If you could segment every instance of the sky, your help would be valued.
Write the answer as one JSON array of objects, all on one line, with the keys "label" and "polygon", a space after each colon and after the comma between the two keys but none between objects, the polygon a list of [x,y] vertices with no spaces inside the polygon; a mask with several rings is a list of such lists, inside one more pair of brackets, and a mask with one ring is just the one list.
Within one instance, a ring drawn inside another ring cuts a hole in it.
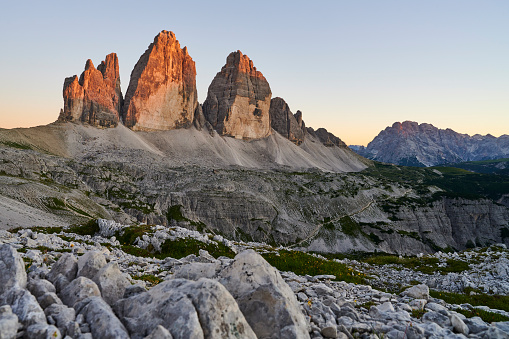
[{"label": "sky", "polygon": [[205,100],[209,84],[224,64],[229,53],[238,50],[248,55],[269,82],[273,97],[283,97],[294,113],[301,109],[306,125],[315,128],[324,127],[348,144],[365,145],[387,126],[407,120],[430,123],[439,128],[450,128],[460,133],[501,135],[509,132],[509,0],[437,0],[415,1],[402,0],[264,1],[192,1],[3,1],[0,18],[0,128],[37,126],[55,121],[63,105],[62,88],[65,77],[82,74],[86,60],[90,58],[96,66],[111,52],[118,53],[122,92],[127,91],[131,69],[161,29],[173,31],[182,46],[186,46],[196,65],[199,103]]}]

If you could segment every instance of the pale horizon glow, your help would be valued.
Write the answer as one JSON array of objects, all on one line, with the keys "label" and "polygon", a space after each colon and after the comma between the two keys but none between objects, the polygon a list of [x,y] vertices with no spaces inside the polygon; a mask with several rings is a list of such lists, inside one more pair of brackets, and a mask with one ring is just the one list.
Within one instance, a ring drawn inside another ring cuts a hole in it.
[{"label": "pale horizon glow", "polygon": [[224,64],[228,53],[239,50],[248,55],[270,83],[273,97],[282,97],[294,113],[301,109],[306,125],[315,128],[324,127],[348,144],[365,145],[381,131],[395,122],[412,121],[431,124],[440,129],[450,128],[459,133],[500,136],[509,132],[509,2],[465,0],[410,2],[402,0],[328,1],[284,1],[272,2],[262,0],[255,2],[223,1],[216,2],[194,1],[179,2],[165,1],[150,1],[143,5],[130,1],[89,2],[85,5],[69,2],[11,2],[4,4],[0,17],[0,46],[0,128],[28,127],[47,124],[56,120],[63,105],[62,88],[65,77],[82,74],[86,59],[91,59],[96,66],[111,52],[118,53],[122,92],[126,92],[131,71],[141,55],[161,30],[173,30],[182,47],[186,46],[196,64],[198,96],[200,104],[205,100],[209,84]]}]

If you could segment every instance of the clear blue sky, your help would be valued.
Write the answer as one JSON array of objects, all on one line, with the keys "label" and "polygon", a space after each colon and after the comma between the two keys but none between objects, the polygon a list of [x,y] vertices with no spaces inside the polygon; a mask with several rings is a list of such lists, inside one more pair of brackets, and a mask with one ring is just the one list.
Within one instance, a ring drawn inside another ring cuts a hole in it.
[{"label": "clear blue sky", "polygon": [[204,102],[210,81],[224,64],[228,53],[239,49],[251,58],[270,83],[273,95],[283,97],[294,113],[299,108],[307,125],[315,128],[325,127],[349,144],[365,144],[392,122],[408,120],[430,123],[440,128],[452,128],[458,132],[472,134],[509,134],[509,0],[440,0],[410,1],[406,0],[258,1],[89,1],[82,3],[71,1],[3,1],[0,16],[0,127],[34,126],[55,121],[63,104],[62,87],[65,77],[81,73],[88,58],[98,65],[107,53],[116,52],[119,58],[123,93],[127,89],[131,69],[157,33],[164,29],[174,31],[182,46],[188,46],[189,52],[196,63],[199,101]]}]

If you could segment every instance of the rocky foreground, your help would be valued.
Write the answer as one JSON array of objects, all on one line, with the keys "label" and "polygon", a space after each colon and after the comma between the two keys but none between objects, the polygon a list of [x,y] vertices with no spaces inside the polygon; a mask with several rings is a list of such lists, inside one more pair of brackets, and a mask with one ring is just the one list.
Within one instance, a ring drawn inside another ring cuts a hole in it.
[{"label": "rocky foreground", "polygon": [[[157,254],[169,244],[177,244],[178,239],[191,239],[202,246],[221,246],[237,255],[233,258],[222,256],[214,257],[205,250],[177,259],[170,257],[160,258],[138,256],[126,253],[127,248],[120,245],[127,233],[128,227],[110,221],[98,220],[98,231],[91,235],[79,235],[66,230],[53,231],[22,229],[14,233],[0,231],[0,338],[289,338],[509,338],[509,322],[486,323],[479,317],[465,317],[460,311],[476,309],[469,304],[453,305],[430,296],[429,286],[421,284],[407,288],[400,294],[383,292],[366,285],[335,281],[332,275],[311,276],[279,271],[258,254],[283,250],[257,243],[232,242],[220,236],[198,232],[176,227],[146,226],[146,232],[137,236],[128,252],[150,250]],[[497,286],[502,290],[507,284],[507,250],[501,247],[479,252],[467,252],[460,254],[436,254],[435,258],[447,258],[438,267],[450,264],[453,258],[470,261],[470,270],[461,277],[482,276],[483,288],[492,289]],[[378,266],[344,259],[355,275],[369,275],[386,283],[399,278],[405,284],[403,276],[429,282],[434,276],[435,286],[445,286],[444,281],[448,280],[460,287],[452,275],[427,274],[396,269],[398,265]],[[478,282],[472,277],[469,286]]]}]

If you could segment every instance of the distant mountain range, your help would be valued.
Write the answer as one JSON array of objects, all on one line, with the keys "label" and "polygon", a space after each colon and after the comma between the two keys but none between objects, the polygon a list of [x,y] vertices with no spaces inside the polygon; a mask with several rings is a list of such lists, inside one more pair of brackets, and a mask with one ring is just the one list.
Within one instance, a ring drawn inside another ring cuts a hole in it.
[{"label": "distant mountain range", "polygon": [[503,135],[497,138],[489,134],[484,136],[477,134],[472,136],[458,133],[450,129],[439,129],[430,124],[406,121],[402,123],[397,122],[379,133],[366,147],[353,145],[349,147],[366,158],[378,161],[400,165],[424,167],[470,161],[478,161],[505,158],[509,158],[509,135]]}]

